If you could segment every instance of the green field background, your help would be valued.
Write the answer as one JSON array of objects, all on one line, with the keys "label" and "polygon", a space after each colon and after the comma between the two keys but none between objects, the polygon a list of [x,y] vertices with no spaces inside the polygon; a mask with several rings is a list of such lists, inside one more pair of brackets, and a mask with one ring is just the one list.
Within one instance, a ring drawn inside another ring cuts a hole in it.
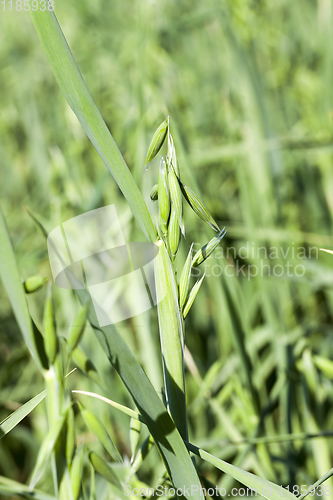
[{"label": "green field background", "polygon": [[[154,129],[169,115],[183,181],[202,197],[216,220],[229,231],[214,256],[207,261],[205,281],[186,322],[186,379],[190,441],[225,460],[284,486],[311,484],[332,468],[333,402],[333,256],[317,250],[333,248],[333,49],[333,6],[331,0],[206,0],[158,0],[69,1],[55,0],[55,11],[79,67],[97,105],[141,189],[153,216],[157,212],[148,195],[158,176],[158,158],[145,171],[144,160]],[[25,205],[40,218],[48,231],[76,215],[113,203],[136,241],[144,241],[120,192],[58,88],[28,14],[0,7],[0,198],[23,279],[35,274],[51,277],[45,240],[24,210]],[[0,420],[43,389],[43,381],[21,336],[4,289],[0,283]],[[0,443],[0,474],[27,483],[48,424],[43,403]],[[163,383],[156,310],[151,312],[123,323],[120,330],[159,392]],[[81,346],[108,380],[113,400],[133,406],[118,376],[111,369],[101,348],[88,327]],[[128,419],[100,403],[100,415],[123,455],[130,456]],[[213,236],[196,216],[185,206],[186,236],[179,261],[181,265],[192,241],[201,246]],[[55,289],[58,332],[65,337],[78,306],[69,291]],[[139,479],[152,486],[164,472],[154,449],[138,473]],[[231,478],[198,461],[199,470],[214,483],[229,489],[237,484]],[[40,325],[45,290],[27,298],[36,323]],[[98,387],[78,372],[71,375],[70,388],[98,391]],[[78,439],[100,448],[80,423]],[[40,487],[49,487],[46,478]]]}]

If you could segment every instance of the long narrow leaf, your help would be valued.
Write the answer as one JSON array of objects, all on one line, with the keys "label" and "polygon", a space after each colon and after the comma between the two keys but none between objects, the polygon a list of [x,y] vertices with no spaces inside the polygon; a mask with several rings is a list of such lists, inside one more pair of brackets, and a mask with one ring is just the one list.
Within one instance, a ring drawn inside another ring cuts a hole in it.
[{"label": "long narrow leaf", "polygon": [[76,115],[86,133],[123,193],[133,213],[146,237],[153,243],[157,237],[149,212],[136,183],[98,109],[89,91],[72,54],[54,13],[48,10],[44,11],[37,9],[34,13],[31,9],[31,14],[34,25],[57,82],[68,103]]},{"label": "long narrow leaf", "polygon": [[133,410],[109,399],[98,394],[85,391],[72,390],[72,393],[76,393],[85,395],[90,396],[103,401],[127,415],[137,420],[144,422],[144,421],[141,415]]},{"label": "long narrow leaf", "polygon": [[46,391],[44,391],[39,394],[21,406],[14,412],[3,420],[0,424],[0,439],[3,437],[19,424],[45,397],[46,395]]},{"label": "long narrow leaf", "polygon": [[0,275],[12,306],[14,314],[26,343],[32,354],[38,367],[42,372],[42,365],[38,354],[38,350],[26,299],[24,288],[21,281],[13,249],[7,228],[4,216],[0,206],[0,246],[1,250],[0,261]]},{"label": "long narrow leaf", "polygon": [[38,500],[56,500],[56,497],[50,495],[45,493],[38,490],[34,490],[33,492],[25,485],[10,479],[0,476],[0,492],[2,495],[7,496],[11,498],[15,497],[19,495],[24,498]]},{"label": "long narrow leaf", "polygon": [[268,500],[296,500],[295,496],[283,487],[269,481],[230,464],[224,461],[189,443],[186,444],[189,450],[198,456],[207,461],[217,468],[229,475],[242,484],[255,491],[260,495]]}]

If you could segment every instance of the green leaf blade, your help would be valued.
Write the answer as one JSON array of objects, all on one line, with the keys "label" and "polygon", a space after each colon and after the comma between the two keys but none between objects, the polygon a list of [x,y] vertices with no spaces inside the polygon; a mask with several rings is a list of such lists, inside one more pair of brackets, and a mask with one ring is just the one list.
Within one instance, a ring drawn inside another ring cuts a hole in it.
[{"label": "green leaf blade", "polygon": [[21,406],[14,412],[4,419],[0,424],[0,439],[10,432],[14,428],[28,415],[29,415],[38,404],[44,399],[46,395],[46,391],[44,391],[39,394]]},{"label": "green leaf blade", "polygon": [[295,496],[283,487],[253,474],[240,468],[226,462],[187,442],[188,449],[201,458],[212,464],[212,465],[233,477],[236,480],[242,484],[255,491],[261,496],[269,500],[296,500]]},{"label": "green leaf blade", "polygon": [[13,311],[25,341],[32,354],[39,369],[43,370],[39,355],[31,320],[25,295],[24,287],[21,281],[13,249],[3,213],[0,206],[0,245],[1,249],[0,266],[0,275],[12,306]]},{"label": "green leaf blade", "polygon": [[48,10],[44,11],[38,10],[31,12],[32,20],[57,82],[68,103],[76,115],[87,135],[122,191],[131,209],[147,239],[154,243],[156,237],[156,233],[148,209],[129,169],[123,158],[92,97],[81,74],[54,13]]}]

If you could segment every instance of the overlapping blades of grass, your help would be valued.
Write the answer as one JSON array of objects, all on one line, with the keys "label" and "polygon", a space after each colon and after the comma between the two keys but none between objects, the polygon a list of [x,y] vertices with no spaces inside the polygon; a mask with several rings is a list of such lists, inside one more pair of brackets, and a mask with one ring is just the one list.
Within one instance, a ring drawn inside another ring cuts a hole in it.
[{"label": "overlapping blades of grass", "polygon": [[188,443],[188,449],[203,459],[209,462],[216,467],[232,477],[255,492],[268,500],[295,500],[295,496],[284,488],[267,480],[246,471],[224,461],[191,444]]},{"label": "overlapping blades of grass", "polygon": [[[170,416],[154,388],[138,362],[114,325],[100,327],[94,309],[90,307],[87,317],[98,339],[110,362],[116,370],[130,393],[152,436],[159,449],[171,480],[176,488],[187,489],[191,490],[192,485],[197,486],[198,490],[189,498],[196,500],[203,500],[203,495],[200,488],[200,483],[194,466],[183,440]],[[87,291],[76,289],[77,296],[82,304],[87,304],[90,298]],[[34,215],[33,219],[46,237],[47,232]],[[67,271],[67,277],[75,289],[75,278]]]}]

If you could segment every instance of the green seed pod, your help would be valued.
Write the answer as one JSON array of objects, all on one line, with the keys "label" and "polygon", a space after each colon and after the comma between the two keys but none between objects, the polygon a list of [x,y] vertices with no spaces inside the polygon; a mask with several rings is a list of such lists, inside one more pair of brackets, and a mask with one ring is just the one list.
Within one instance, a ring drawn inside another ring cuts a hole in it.
[{"label": "green seed pod", "polygon": [[44,284],[48,281],[48,279],[37,275],[35,276],[29,277],[24,283],[24,285],[26,293],[32,293],[42,288]]},{"label": "green seed pod", "polygon": [[131,453],[132,455],[131,462],[133,462],[134,456],[136,452],[140,437],[141,424],[140,420],[135,419],[131,417],[130,426],[130,435]]},{"label": "green seed pod", "polygon": [[168,236],[170,253],[173,260],[174,260],[178,250],[180,241],[180,229],[178,219],[175,211],[173,210],[172,210],[169,224],[168,229]]},{"label": "green seed pod", "polygon": [[181,274],[179,285],[179,304],[181,309],[183,309],[188,293],[191,273],[192,253],[193,243],[192,243],[185,263]]},{"label": "green seed pod", "polygon": [[79,311],[74,320],[74,322],[70,329],[67,340],[69,349],[73,350],[76,348],[80,341],[84,332],[86,324],[88,304],[83,307]]},{"label": "green seed pod", "polygon": [[179,180],[180,180],[180,173],[174,145],[173,139],[169,131],[168,133],[168,159],[175,173]]},{"label": "green seed pod", "polygon": [[53,364],[57,354],[59,346],[58,345],[58,341],[56,333],[54,314],[52,298],[51,293],[51,288],[49,285],[48,289],[44,309],[43,321],[44,337],[44,345],[46,354],[50,364]]},{"label": "green seed pod", "polygon": [[163,144],[168,130],[168,118],[162,122],[155,132],[153,136],[152,140],[148,149],[147,156],[145,161],[145,165],[146,165],[157,155]]},{"label": "green seed pod", "polygon": [[165,161],[162,159],[160,163],[159,175],[158,186],[158,191],[159,195],[158,200],[159,205],[160,223],[163,233],[167,233],[167,229],[170,212],[170,200],[168,182],[168,178]]},{"label": "green seed pod", "polygon": [[73,496],[73,500],[77,500],[79,497],[81,487],[82,479],[83,456],[83,449],[81,446],[76,452],[71,466],[70,473],[70,478]]},{"label": "green seed pod", "polygon": [[74,412],[72,406],[70,406],[68,410],[67,417],[67,424],[66,447],[66,460],[69,468],[73,458],[75,447],[75,421]]},{"label": "green seed pod", "polygon": [[80,404],[81,413],[85,423],[90,430],[97,438],[107,451],[113,459],[119,462],[122,462],[122,458],[114,444],[105,427],[100,421],[94,414],[87,410]]},{"label": "green seed pod", "polygon": [[89,459],[92,465],[96,471],[97,472],[103,476],[106,480],[115,486],[122,490],[122,487],[120,482],[114,471],[111,468],[107,462],[100,456],[93,452],[89,452]]},{"label": "green seed pod", "polygon": [[155,184],[152,189],[150,195],[150,199],[153,201],[157,201],[158,199],[158,184]]},{"label": "green seed pod", "polygon": [[208,210],[196,194],[189,188],[181,183],[181,190],[186,200],[195,213],[215,231],[220,231],[220,229],[216,222]]},{"label": "green seed pod", "polygon": [[72,355],[74,361],[78,368],[89,378],[95,382],[103,388],[103,383],[94,365],[87,356],[81,349],[77,347],[73,350]]},{"label": "green seed pod", "polygon": [[185,231],[183,222],[182,211],[182,196],[180,187],[178,179],[173,169],[169,169],[168,175],[168,179],[170,194],[172,211],[173,209],[176,213],[177,219],[182,232],[185,237]]},{"label": "green seed pod", "polygon": [[184,320],[188,314],[193,303],[198,293],[202,283],[205,276],[205,274],[204,274],[201,279],[197,281],[190,292],[189,296],[183,311],[183,314]]},{"label": "green seed pod", "polygon": [[208,258],[212,253],[220,242],[223,237],[225,236],[226,232],[225,228],[223,228],[218,235],[211,240],[198,251],[195,255],[192,261],[192,267],[196,267],[198,266]]}]

